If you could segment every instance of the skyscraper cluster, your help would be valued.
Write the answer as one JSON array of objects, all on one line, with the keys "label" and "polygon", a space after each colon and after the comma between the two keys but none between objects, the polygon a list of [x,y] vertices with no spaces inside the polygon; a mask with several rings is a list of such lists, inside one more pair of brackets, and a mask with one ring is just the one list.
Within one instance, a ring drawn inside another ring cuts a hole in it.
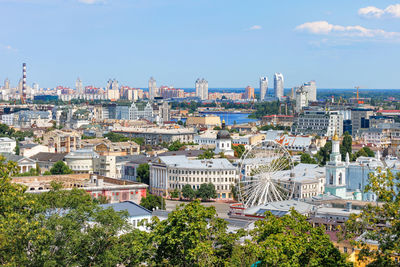
[{"label": "skyscraper cluster", "polygon": [[268,78],[266,77],[260,77],[259,83],[260,87],[260,101],[264,101],[269,97],[281,99],[284,95],[284,79],[283,74],[279,73],[275,73],[274,76],[274,86],[273,90],[269,91],[268,90]]},{"label": "skyscraper cluster", "polygon": [[205,78],[201,79],[200,78],[196,80],[195,84],[196,92],[196,96],[200,98],[202,100],[207,100],[208,98],[208,82],[204,79]]}]

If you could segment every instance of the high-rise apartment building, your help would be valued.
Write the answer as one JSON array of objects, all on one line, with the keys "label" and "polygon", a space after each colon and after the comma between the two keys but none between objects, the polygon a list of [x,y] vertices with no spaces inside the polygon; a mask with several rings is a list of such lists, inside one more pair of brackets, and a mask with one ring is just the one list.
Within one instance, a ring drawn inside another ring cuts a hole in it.
[{"label": "high-rise apartment building", "polygon": [[284,93],[284,79],[283,74],[279,73],[275,73],[274,76],[274,95],[275,97],[280,99],[283,97]]},{"label": "high-rise apartment building", "polygon": [[79,94],[84,94],[84,89],[83,84],[79,77],[78,77],[75,84],[76,93]]},{"label": "high-rise apartment building", "polygon": [[260,101],[261,101],[265,100],[267,94],[268,88],[268,78],[266,77],[261,77],[260,80]]},{"label": "high-rise apartment building", "polygon": [[149,80],[148,85],[149,95],[149,99],[152,100],[156,97],[158,96],[156,81],[152,76]]},{"label": "high-rise apartment building", "polygon": [[245,99],[254,99],[255,97],[254,88],[249,86],[247,86],[245,90],[244,100]]},{"label": "high-rise apartment building", "polygon": [[316,82],[314,81],[309,81],[311,82],[304,83],[302,87],[303,87],[303,90],[307,92],[308,96],[308,100],[311,101],[317,101],[317,93]]},{"label": "high-rise apartment building", "polygon": [[4,82],[4,88],[2,88],[6,90],[10,89],[10,82],[8,78],[6,78]]},{"label": "high-rise apartment building", "polygon": [[297,88],[296,89],[295,94],[296,104],[295,109],[296,113],[300,113],[304,107],[308,107],[309,97],[308,91],[304,90],[304,87],[302,86]]},{"label": "high-rise apartment building", "polygon": [[195,83],[196,92],[196,96],[200,98],[202,100],[207,100],[208,98],[208,80],[207,82],[204,78],[202,79],[198,78]]}]

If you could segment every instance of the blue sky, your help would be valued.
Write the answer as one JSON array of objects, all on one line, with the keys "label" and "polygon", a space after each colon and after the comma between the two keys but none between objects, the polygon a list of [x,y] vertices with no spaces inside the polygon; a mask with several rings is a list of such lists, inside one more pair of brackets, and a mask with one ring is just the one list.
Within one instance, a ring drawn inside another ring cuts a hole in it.
[{"label": "blue sky", "polygon": [[22,61],[28,63],[28,83],[36,82],[45,87],[54,87],[58,85],[73,86],[76,78],[80,77],[85,85],[104,86],[109,78],[116,78],[122,84],[134,87],[146,87],[149,76],[155,76],[158,85],[171,85],[183,88],[192,87],[196,78],[203,77],[209,81],[209,87],[244,87],[248,85],[258,87],[258,77],[267,75],[272,87],[273,72],[282,72],[285,77],[285,87],[292,87],[315,78],[319,88],[351,88],[358,85],[364,88],[400,88],[400,1],[334,0],[286,0],[282,1],[256,0],[243,1],[199,0],[0,0],[0,82],[8,76],[14,86],[19,81]]}]

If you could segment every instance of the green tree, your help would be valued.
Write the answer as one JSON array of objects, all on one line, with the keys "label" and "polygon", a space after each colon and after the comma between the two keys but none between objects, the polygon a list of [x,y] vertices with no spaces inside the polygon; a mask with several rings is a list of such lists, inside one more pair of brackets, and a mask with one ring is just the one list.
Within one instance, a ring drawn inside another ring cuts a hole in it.
[{"label": "green tree", "polygon": [[317,164],[316,160],[313,158],[307,153],[302,153],[301,156],[301,163],[312,164]]},{"label": "green tree", "polygon": [[124,136],[124,135],[112,132],[110,132],[104,135],[104,137],[108,139],[112,142],[125,142],[129,140],[129,138]]},{"label": "green tree", "polygon": [[161,196],[159,196],[147,193],[147,196],[141,199],[140,205],[144,207],[149,210],[160,209],[165,210],[165,199]]},{"label": "green tree", "polygon": [[231,260],[236,266],[249,266],[249,263],[253,263],[257,261],[261,261],[261,266],[352,266],[331,242],[329,236],[325,234],[325,230],[321,227],[314,227],[308,222],[306,217],[292,209],[290,213],[282,217],[277,217],[268,211],[264,220],[255,221],[255,228],[249,231],[250,239],[246,239],[244,245],[237,247],[234,255]]},{"label": "green tree", "polygon": [[62,161],[57,161],[50,170],[51,174],[55,175],[64,174],[70,174],[74,172]]},{"label": "green tree", "polygon": [[217,195],[214,184],[210,183],[204,183],[202,184],[201,184],[199,189],[196,192],[196,197],[200,198],[204,201],[212,199],[214,199],[218,196]]},{"label": "green tree", "polygon": [[19,142],[17,142],[16,145],[15,149],[15,153],[16,155],[20,155],[20,149]]},{"label": "green tree", "polygon": [[171,151],[177,151],[185,145],[179,142],[181,141],[177,140],[175,141],[171,144],[168,146],[168,150]]},{"label": "green tree", "polygon": [[[376,195],[378,199],[379,205],[370,204],[364,207],[361,213],[351,215],[350,219],[346,222],[344,230],[344,236],[349,240],[354,240],[358,237],[357,241],[353,242],[360,250],[358,256],[360,260],[373,260],[368,266],[398,266],[393,257],[399,255],[400,251],[400,237],[399,233],[400,223],[400,194],[397,192],[400,187],[400,174],[395,175],[388,169],[386,170],[378,169],[375,175],[372,171],[369,175],[369,184],[366,186],[365,191]],[[377,250],[368,245],[372,243],[377,244]]]},{"label": "green tree", "polygon": [[327,164],[325,163],[328,162],[330,157],[330,155],[332,152],[332,142],[328,140],[324,146],[325,147],[321,147],[316,156],[319,162],[319,164],[323,166]]},{"label": "green tree", "polygon": [[150,239],[155,247],[154,261],[157,266],[228,266],[229,261],[236,243],[238,234],[227,233],[227,223],[225,220],[218,218],[214,207],[203,207],[197,200],[186,205],[181,205],[174,211],[169,214],[167,219],[162,221],[155,219],[151,226],[151,235]]},{"label": "green tree", "polygon": [[149,164],[145,163],[139,165],[136,171],[137,171],[137,181],[140,182],[144,183],[149,185],[149,179],[150,175],[149,168]]},{"label": "green tree", "polygon": [[142,137],[138,137],[136,138],[132,138],[130,139],[136,143],[141,146],[145,144],[145,139]]},{"label": "green tree", "polygon": [[205,150],[202,154],[198,156],[198,159],[210,159],[214,158],[214,154],[215,155],[212,149],[209,149]]},{"label": "green tree", "polygon": [[232,145],[232,149],[234,150],[234,156],[238,158],[241,158],[246,149],[245,150],[245,146],[241,144],[237,145]]},{"label": "green tree", "polygon": [[366,153],[368,157],[374,157],[375,155],[375,153],[368,147],[363,147],[363,149]]},{"label": "green tree", "polygon": [[346,155],[348,153],[350,157],[352,154],[352,138],[350,134],[346,131],[344,134],[341,146],[340,145],[340,150],[342,158],[342,161],[345,161]]},{"label": "green tree", "polygon": [[180,193],[179,189],[177,189],[173,190],[170,194],[171,198],[179,198]]},{"label": "green tree", "polygon": [[191,186],[192,185],[187,184],[185,185],[184,185],[181,192],[182,192],[182,196],[185,198],[192,200],[196,197],[196,193]]},{"label": "green tree", "polygon": [[134,230],[128,222],[126,212],[116,212],[111,209],[103,209],[97,206],[96,202],[83,189],[61,190],[62,186],[57,183],[51,183],[52,189],[48,192],[44,192],[40,194],[25,194],[26,186],[11,183],[9,178],[17,169],[16,164],[11,162],[6,163],[0,159],[0,262],[2,266],[115,266],[119,265],[132,266],[148,261],[148,253],[152,251],[147,233]]}]

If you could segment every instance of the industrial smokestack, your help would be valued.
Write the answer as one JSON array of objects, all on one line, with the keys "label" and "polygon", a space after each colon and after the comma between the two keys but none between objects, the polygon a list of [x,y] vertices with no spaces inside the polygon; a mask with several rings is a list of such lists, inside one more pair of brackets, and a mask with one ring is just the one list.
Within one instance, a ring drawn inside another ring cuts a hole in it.
[{"label": "industrial smokestack", "polygon": [[23,103],[25,103],[26,97],[26,63],[23,63],[23,78],[22,83],[23,81],[22,88],[22,98],[21,98]]}]

